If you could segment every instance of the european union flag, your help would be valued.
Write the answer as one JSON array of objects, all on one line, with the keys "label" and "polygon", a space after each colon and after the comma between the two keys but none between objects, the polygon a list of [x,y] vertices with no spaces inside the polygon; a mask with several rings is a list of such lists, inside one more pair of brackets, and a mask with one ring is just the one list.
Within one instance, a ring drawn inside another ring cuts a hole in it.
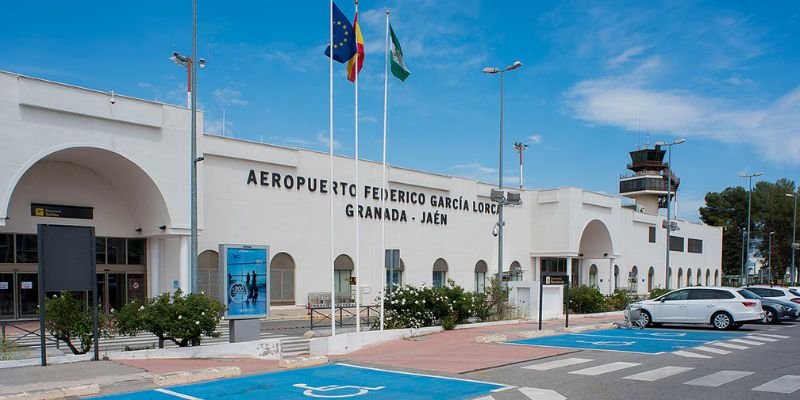
[{"label": "european union flag", "polygon": [[[344,15],[334,2],[333,5],[333,59],[340,63],[347,63],[356,53],[356,42],[355,33],[352,25],[348,18]],[[324,52],[326,56],[331,57],[331,46],[329,45]]]}]

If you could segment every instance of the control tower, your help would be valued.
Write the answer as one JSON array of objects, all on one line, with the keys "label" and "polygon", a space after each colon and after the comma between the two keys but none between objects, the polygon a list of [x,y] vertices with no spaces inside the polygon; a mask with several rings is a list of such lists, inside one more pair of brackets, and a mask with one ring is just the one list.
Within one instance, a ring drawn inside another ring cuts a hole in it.
[{"label": "control tower", "polygon": [[636,211],[657,215],[658,209],[667,207],[668,202],[675,194],[680,184],[680,179],[670,171],[668,164],[664,160],[666,153],[658,144],[653,148],[640,149],[630,152],[631,162],[626,166],[632,173],[620,176],[620,194],[636,201]]}]

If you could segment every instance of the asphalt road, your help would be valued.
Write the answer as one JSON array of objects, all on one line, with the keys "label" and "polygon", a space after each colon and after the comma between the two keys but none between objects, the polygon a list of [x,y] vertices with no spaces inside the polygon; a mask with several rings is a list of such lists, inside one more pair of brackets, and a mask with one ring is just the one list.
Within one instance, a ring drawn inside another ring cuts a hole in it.
[{"label": "asphalt road", "polygon": [[[494,400],[529,399],[556,400],[565,398],[570,400],[587,399],[595,400],[628,399],[722,399],[726,400],[745,399],[800,399],[800,323],[784,323],[780,325],[748,325],[737,331],[746,335],[734,340],[722,340],[704,345],[693,344],[679,355],[672,352],[651,354],[590,350],[579,350],[570,354],[470,373],[466,377],[534,389],[526,396],[518,388],[492,394]],[[656,330],[647,329],[643,332],[675,332],[679,330],[706,331],[702,329],[683,326]],[[543,392],[541,389],[554,391],[562,396]]]}]

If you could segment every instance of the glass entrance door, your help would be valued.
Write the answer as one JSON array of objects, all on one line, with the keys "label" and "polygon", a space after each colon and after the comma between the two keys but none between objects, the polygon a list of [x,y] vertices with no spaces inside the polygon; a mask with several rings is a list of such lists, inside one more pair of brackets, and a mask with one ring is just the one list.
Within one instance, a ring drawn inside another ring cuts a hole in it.
[{"label": "glass entrance door", "polygon": [[38,306],[38,278],[37,273],[17,273],[18,297],[19,301],[18,306],[18,318],[31,318],[37,316]]},{"label": "glass entrance door", "polygon": [[0,273],[0,319],[10,319],[14,318],[14,291],[15,287],[13,279],[13,273]]}]

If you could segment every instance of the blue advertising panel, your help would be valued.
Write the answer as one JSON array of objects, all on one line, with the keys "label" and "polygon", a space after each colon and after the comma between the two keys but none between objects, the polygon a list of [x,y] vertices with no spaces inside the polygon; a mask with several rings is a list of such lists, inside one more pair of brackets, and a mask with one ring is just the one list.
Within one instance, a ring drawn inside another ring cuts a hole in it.
[{"label": "blue advertising panel", "polygon": [[224,303],[227,307],[226,318],[231,319],[238,319],[259,318],[268,316],[269,310],[269,246],[243,245],[220,245],[220,258],[223,287],[221,293],[225,295]]}]

